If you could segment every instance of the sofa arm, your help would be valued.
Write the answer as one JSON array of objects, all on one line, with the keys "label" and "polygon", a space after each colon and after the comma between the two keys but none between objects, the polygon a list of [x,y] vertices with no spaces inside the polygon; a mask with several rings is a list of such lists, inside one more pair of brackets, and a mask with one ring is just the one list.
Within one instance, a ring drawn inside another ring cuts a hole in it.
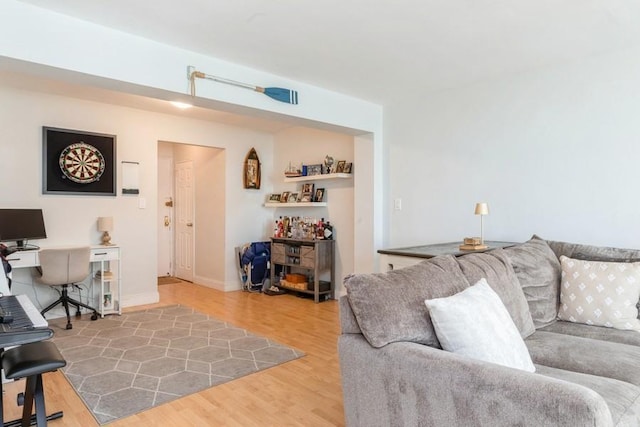
[{"label": "sofa arm", "polygon": [[582,386],[540,375],[471,359],[427,346],[411,343],[393,343],[378,349],[371,347],[361,334],[342,334],[338,342],[343,389],[346,425],[350,427],[363,426],[552,426],[612,426],[612,417],[604,399],[594,391]]}]

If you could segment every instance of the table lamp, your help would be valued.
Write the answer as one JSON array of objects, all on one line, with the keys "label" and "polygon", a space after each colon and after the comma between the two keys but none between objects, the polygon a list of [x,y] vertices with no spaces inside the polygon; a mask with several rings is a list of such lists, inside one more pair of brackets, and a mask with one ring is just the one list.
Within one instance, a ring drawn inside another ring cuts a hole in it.
[{"label": "table lamp", "polygon": [[113,217],[98,217],[98,231],[103,232],[102,239],[102,245],[109,246],[113,245],[111,242],[111,238],[109,234],[110,231],[113,231]]},{"label": "table lamp", "polygon": [[483,230],[483,216],[488,215],[489,211],[488,204],[484,202],[479,202],[481,203],[476,203],[475,210],[475,215],[480,215],[480,245],[484,247]]}]

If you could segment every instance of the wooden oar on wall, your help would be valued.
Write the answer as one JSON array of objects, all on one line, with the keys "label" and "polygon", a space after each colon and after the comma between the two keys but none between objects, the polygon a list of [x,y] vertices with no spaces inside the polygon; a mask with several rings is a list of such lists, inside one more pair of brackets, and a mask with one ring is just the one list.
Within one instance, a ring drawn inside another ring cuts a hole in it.
[{"label": "wooden oar on wall", "polygon": [[219,77],[203,73],[194,69],[194,67],[188,67],[188,71],[190,82],[191,95],[195,96],[195,78],[201,78],[248,89],[265,94],[271,98],[278,101],[291,104],[298,104],[298,95],[297,91],[276,87],[268,87],[266,88]]}]

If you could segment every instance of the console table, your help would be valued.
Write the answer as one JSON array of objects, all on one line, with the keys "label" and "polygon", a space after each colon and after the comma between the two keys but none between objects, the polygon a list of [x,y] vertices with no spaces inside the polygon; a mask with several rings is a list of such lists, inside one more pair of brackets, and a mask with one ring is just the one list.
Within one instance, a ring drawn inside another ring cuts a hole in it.
[{"label": "console table", "polygon": [[378,250],[380,257],[380,271],[384,272],[416,264],[425,259],[431,258],[442,255],[450,255],[459,256],[470,253],[485,252],[494,249],[508,247],[518,244],[514,242],[494,241],[484,241],[484,244],[488,246],[486,249],[478,250],[460,250],[459,247],[463,242],[451,242],[409,247],[392,249],[384,249]]},{"label": "console table", "polygon": [[[90,277],[92,286],[99,287],[100,292],[91,305],[99,312],[102,318],[107,314],[121,314],[121,284],[120,247],[116,245],[112,246],[97,245],[91,247],[90,261],[91,265]],[[40,266],[38,250],[26,250],[12,253],[7,258],[13,269],[28,268]],[[110,272],[110,274],[104,274],[105,271]]]}]

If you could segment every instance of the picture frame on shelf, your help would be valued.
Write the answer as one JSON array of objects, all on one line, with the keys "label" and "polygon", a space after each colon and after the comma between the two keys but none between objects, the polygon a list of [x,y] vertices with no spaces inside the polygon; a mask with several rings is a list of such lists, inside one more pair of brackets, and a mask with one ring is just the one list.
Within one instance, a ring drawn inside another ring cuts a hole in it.
[{"label": "picture frame on shelf", "polygon": [[304,192],[306,193],[302,193],[300,201],[303,202],[312,202],[313,197],[313,193],[309,192]]},{"label": "picture frame on shelf", "polygon": [[271,202],[280,202],[281,194],[279,193],[272,193],[274,194],[270,194],[269,197],[268,201]]},{"label": "picture frame on shelf", "polygon": [[352,173],[352,171],[353,163],[349,162],[345,164],[344,168],[343,173],[348,173],[348,174]]},{"label": "picture frame on shelf", "polygon": [[293,192],[289,193],[287,201],[289,203],[296,203],[298,200],[298,193],[296,192]]},{"label": "picture frame on shelf", "polygon": [[112,296],[112,292],[105,292],[103,296],[103,309],[109,310],[114,308]]},{"label": "picture frame on shelf", "polygon": [[301,193],[313,193],[314,189],[314,184],[312,183],[306,183],[302,185],[302,188]]},{"label": "picture frame on shelf", "polygon": [[290,192],[289,191],[285,191],[281,194],[280,201],[280,202],[284,203],[288,202],[288,200]]},{"label": "picture frame on shelf", "polygon": [[308,165],[307,168],[307,176],[311,176],[318,175],[322,174],[322,165],[320,164],[315,164],[313,165]]},{"label": "picture frame on shelf", "polygon": [[316,189],[313,201],[316,202],[322,202],[324,198],[325,189],[323,188],[320,188]]},{"label": "picture frame on shelf", "polygon": [[346,162],[345,160],[341,160],[337,162],[336,171],[336,173],[343,173]]}]

